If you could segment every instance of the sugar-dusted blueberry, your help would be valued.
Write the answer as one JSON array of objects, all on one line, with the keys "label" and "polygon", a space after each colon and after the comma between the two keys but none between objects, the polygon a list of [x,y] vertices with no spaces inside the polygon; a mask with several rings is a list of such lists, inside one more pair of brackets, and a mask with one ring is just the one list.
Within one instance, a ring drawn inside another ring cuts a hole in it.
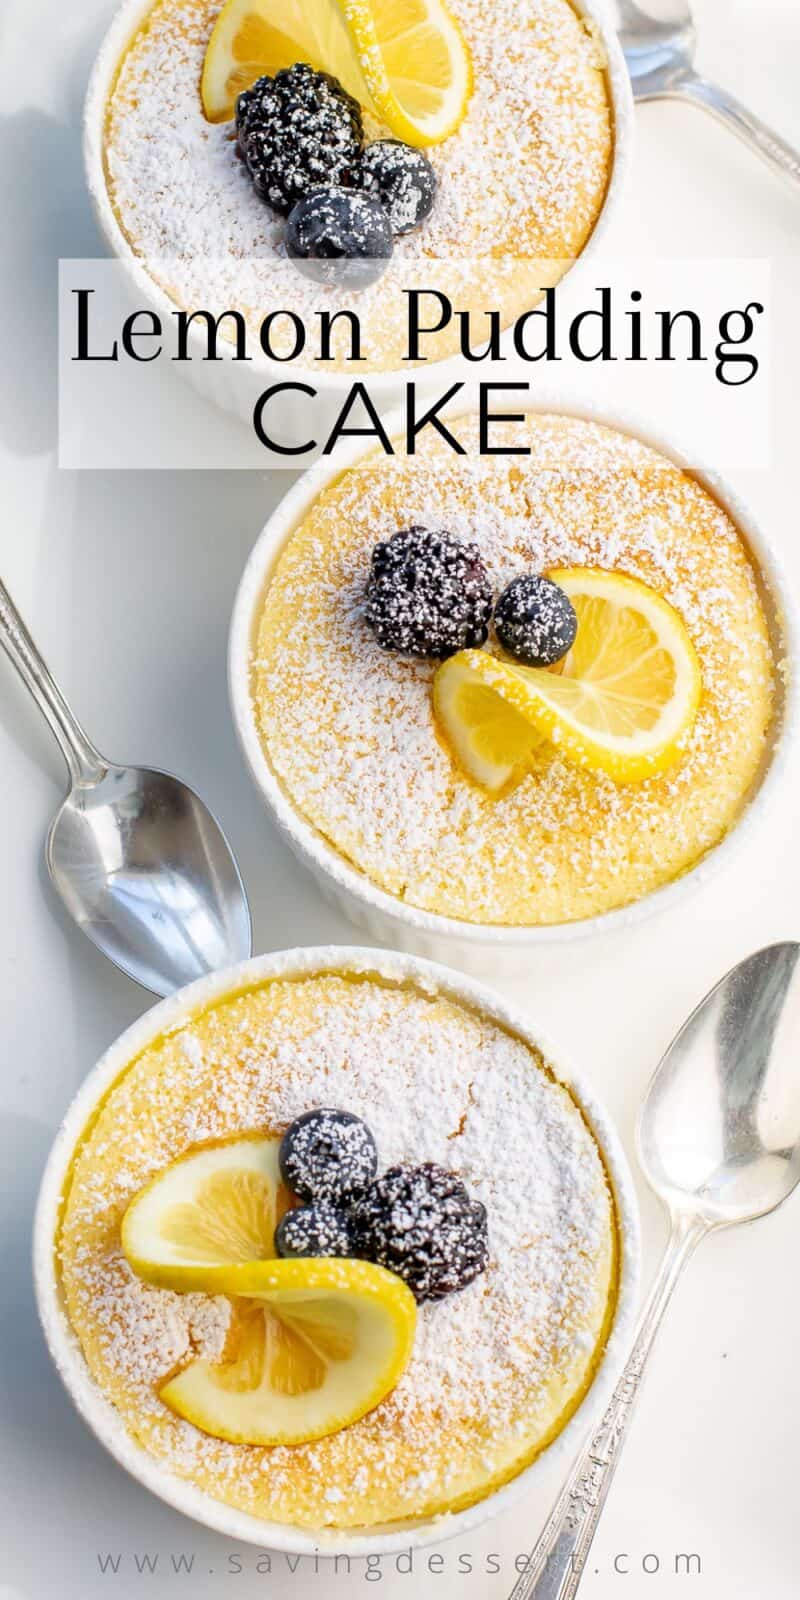
[{"label": "sugar-dusted blueberry", "polygon": [[492,590],[477,544],[462,541],[446,530],[413,526],[374,546],[366,596],[365,616],[382,648],[441,660],[461,650],[482,645],[487,638],[492,606]]},{"label": "sugar-dusted blueberry", "polygon": [[554,664],[565,656],[575,641],[578,625],[576,613],[567,595],[556,583],[544,576],[530,573],[514,579],[503,592],[497,602],[494,619],[497,636],[504,649],[517,660],[529,666],[546,667]]},{"label": "sugar-dusted blueberry", "polygon": [[358,1195],[372,1180],[377,1170],[378,1156],[374,1138],[365,1123],[349,1112],[331,1108],[319,1108],[306,1113],[295,1120],[283,1136],[279,1150],[280,1171],[286,1185],[299,1199],[340,1203]]},{"label": "sugar-dusted blueberry", "polygon": [[377,198],[386,209],[393,235],[404,235],[419,226],[431,212],[436,195],[437,181],[433,166],[424,152],[396,139],[381,139],[368,144],[364,150],[361,163],[361,180],[364,190]]},{"label": "sugar-dusted blueberry", "polygon": [[379,200],[367,193],[342,187],[328,187],[308,195],[293,208],[287,221],[286,251],[301,272],[318,282],[353,289],[363,288],[376,281],[385,270],[392,255],[392,234],[387,214]]},{"label": "sugar-dusted blueberry", "polygon": [[275,1233],[275,1246],[278,1256],[286,1258],[321,1257],[346,1257],[353,1254],[353,1240],[347,1215],[327,1201],[319,1200],[310,1205],[293,1209],[284,1214]]}]

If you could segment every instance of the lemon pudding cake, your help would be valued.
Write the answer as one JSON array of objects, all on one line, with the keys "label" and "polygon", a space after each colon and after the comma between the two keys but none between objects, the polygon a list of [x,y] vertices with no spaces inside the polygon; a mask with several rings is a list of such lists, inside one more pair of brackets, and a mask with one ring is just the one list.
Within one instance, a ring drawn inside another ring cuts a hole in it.
[{"label": "lemon pudding cake", "polygon": [[[404,285],[443,290],[464,310],[497,309],[506,326],[560,278],[588,241],[603,206],[613,159],[614,130],[602,43],[568,0],[501,0],[489,9],[478,0],[453,0],[452,14],[437,0],[378,0],[372,5],[295,0],[277,16],[267,0],[156,0],[119,62],[106,109],[104,152],[107,191],[120,229],[159,286],[183,309],[240,310],[254,330],[276,305],[299,315],[309,330],[320,307],[337,306],[351,282],[362,331],[361,371],[398,369],[406,354]],[[325,273],[331,258],[367,257],[367,277],[339,278],[332,288]],[[440,359],[456,350],[455,324],[426,340],[427,359]],[[350,348],[349,328],[335,328],[330,359],[338,365]],[[273,344],[293,349],[294,331],[276,327]],[[287,255],[312,271],[310,278],[287,267]],[[370,283],[372,262],[389,274]]]},{"label": "lemon pudding cake", "polygon": [[422,979],[397,979],[351,962],[348,967],[273,977],[201,1005],[144,1047],[113,1082],[79,1140],[65,1182],[56,1252],[64,1303],[92,1378],[114,1407],[119,1425],[175,1475],[255,1517],[316,1529],[361,1528],[433,1515],[474,1504],[520,1471],[560,1432],[591,1384],[615,1318],[620,1260],[616,1207],[603,1157],[578,1102],[534,1047],[501,1022]]},{"label": "lemon pudding cake", "polygon": [[468,453],[459,457],[442,440],[429,440],[415,458],[374,454],[324,487],[280,551],[255,612],[250,665],[250,712],[263,754],[294,813],[367,881],[411,907],[476,924],[521,926],[568,923],[632,903],[689,870],[736,822],[770,745],[778,664],[768,629],[764,592],[743,538],[723,508],[695,478],[647,445],[612,428],[569,417],[539,414],[495,428],[496,445],[527,448],[529,455],[480,458],[475,420],[448,424]]}]

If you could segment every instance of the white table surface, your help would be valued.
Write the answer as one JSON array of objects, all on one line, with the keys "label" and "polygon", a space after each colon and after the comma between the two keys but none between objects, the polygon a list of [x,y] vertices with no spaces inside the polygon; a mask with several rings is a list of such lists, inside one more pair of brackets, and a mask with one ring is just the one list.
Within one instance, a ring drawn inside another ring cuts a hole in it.
[{"label": "white table surface", "polygon": [[[253,899],[257,951],[321,941],[357,942],[358,935],[325,905],[274,835],[238,758],[226,705],[224,658],[228,610],[248,548],[289,478],[277,473],[67,473],[55,467],[55,278],[57,257],[101,254],[82,183],[78,122],[88,68],[114,0],[4,0],[0,37],[2,230],[4,306],[0,566],[94,738],[113,755],[178,769],[208,797],[234,841]],[[41,842],[64,780],[57,752],[10,671],[0,660],[0,771],[2,778],[0,977],[3,1019],[2,1377],[4,1566],[0,1600],[189,1593],[197,1597],[313,1594],[325,1600],[379,1580],[386,1595],[503,1597],[512,1585],[514,1556],[530,1546],[557,1485],[552,1481],[473,1537],[441,1548],[441,1564],[418,1555],[412,1576],[385,1561],[380,1576],[304,1563],[293,1574],[277,1556],[267,1577],[264,1561],[179,1517],[126,1478],[78,1421],[51,1367],[36,1322],[29,1274],[29,1229],[37,1183],[53,1132],[78,1083],[106,1045],[148,1005],[148,997],[105,963],[62,915],[44,879]],[[692,1595],[701,1600],[791,1600],[800,1582],[797,1470],[800,1199],[755,1227],[712,1240],[691,1264],[655,1358],[581,1592],[593,1600]],[[629,1146],[642,1087],[666,1042],[693,1002],[734,960],[759,944],[800,930],[795,759],[769,825],[701,896],[635,933],[536,956],[527,979],[504,985],[593,1074]],[[640,109],[636,171],[608,249],[680,255],[766,256],[772,260],[775,350],[771,467],[738,478],[800,581],[796,520],[797,446],[793,391],[800,362],[800,320],[791,292],[797,281],[800,199],[700,112],[660,104]],[[697,0],[703,63],[800,145],[800,29],[795,0]],[[663,1241],[663,1225],[656,1205],[642,1189],[648,1276]],[[699,1553],[701,1575],[675,1573],[680,1552]],[[98,1555],[119,1556],[118,1572],[99,1570]],[[181,1555],[194,1560],[192,1575],[171,1568]]]}]

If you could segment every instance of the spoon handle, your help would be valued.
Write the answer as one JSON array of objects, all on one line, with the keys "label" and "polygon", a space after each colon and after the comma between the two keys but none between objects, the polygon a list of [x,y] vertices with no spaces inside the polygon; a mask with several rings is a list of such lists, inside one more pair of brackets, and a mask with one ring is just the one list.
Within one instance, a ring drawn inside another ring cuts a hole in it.
[{"label": "spoon handle", "polygon": [[684,1264],[708,1228],[702,1222],[676,1217],[660,1268],[642,1314],[631,1352],[598,1429],[589,1437],[508,1600],[571,1600],[576,1594],[627,1431],[646,1362],[656,1334]]},{"label": "spoon handle", "polygon": [[82,729],[49,671],[7,589],[0,578],[0,642],[51,727],[64,757],[74,784],[95,783],[107,769],[107,765]]},{"label": "spoon handle", "polygon": [[696,74],[690,74],[675,86],[674,93],[704,107],[735,133],[778,173],[800,183],[800,152],[781,138],[728,91]]}]

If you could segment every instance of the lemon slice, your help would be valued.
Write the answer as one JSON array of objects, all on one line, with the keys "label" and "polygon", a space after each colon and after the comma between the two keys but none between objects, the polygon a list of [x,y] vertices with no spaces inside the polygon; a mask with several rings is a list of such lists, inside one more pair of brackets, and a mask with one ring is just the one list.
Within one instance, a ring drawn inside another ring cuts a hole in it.
[{"label": "lemon slice", "polygon": [[443,733],[466,773],[485,788],[497,794],[525,769],[542,739],[556,746],[567,760],[591,770],[605,772],[619,783],[638,783],[678,762],[696,716],[701,694],[701,676],[697,655],[681,618],[671,605],[645,584],[620,573],[591,569],[565,569],[547,575],[569,595],[578,617],[578,637],[558,670],[531,668],[476,650],[463,651],[440,665],[433,686],[434,708]]},{"label": "lemon slice", "polygon": [[379,1266],[359,1260],[318,1258],[254,1263],[228,1269],[214,1289],[234,1297],[232,1324],[223,1361],[214,1364],[197,1358],[161,1388],[160,1397],[174,1412],[206,1433],[231,1442],[267,1445],[291,1445],[317,1439],[347,1427],[374,1408],[396,1384],[411,1357],[416,1321],[416,1303],[405,1282]]},{"label": "lemon slice", "polygon": [[353,97],[385,123],[396,137],[416,146],[434,145],[450,136],[463,119],[472,87],[471,59],[463,35],[442,0],[281,0],[227,0],[219,15],[207,47],[201,83],[203,109],[208,120],[216,123],[233,118],[237,96],[258,78],[301,61],[333,74]]},{"label": "lemon slice", "polygon": [[169,1288],[215,1292],[212,1278],[232,1265],[275,1257],[274,1230],[293,1200],[280,1180],[277,1138],[253,1137],[205,1148],[175,1162],[153,1180],[130,1204],[122,1221],[122,1245],[127,1258],[136,1273],[149,1282]]},{"label": "lemon slice", "polygon": [[527,767],[534,750],[543,740],[528,718],[497,690],[495,679],[500,662],[481,650],[465,650],[448,659],[437,669],[433,683],[434,713],[448,745],[466,774],[483,788],[497,795]]}]

